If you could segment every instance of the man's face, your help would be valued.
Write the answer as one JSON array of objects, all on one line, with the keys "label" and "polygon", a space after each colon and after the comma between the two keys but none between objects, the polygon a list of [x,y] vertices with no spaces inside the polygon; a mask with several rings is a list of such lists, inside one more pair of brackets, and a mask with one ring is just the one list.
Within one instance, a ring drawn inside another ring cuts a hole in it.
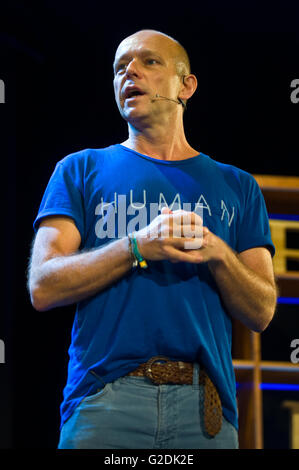
[{"label": "man's face", "polygon": [[181,80],[177,73],[175,62],[176,50],[176,45],[172,40],[161,34],[142,31],[127,38],[121,42],[116,52],[114,64],[114,87],[115,97],[120,113],[125,120],[133,123],[139,120],[148,121],[159,118],[164,114],[168,114],[174,111],[176,104],[165,100],[156,100],[152,101],[156,94],[176,100],[180,90]]}]

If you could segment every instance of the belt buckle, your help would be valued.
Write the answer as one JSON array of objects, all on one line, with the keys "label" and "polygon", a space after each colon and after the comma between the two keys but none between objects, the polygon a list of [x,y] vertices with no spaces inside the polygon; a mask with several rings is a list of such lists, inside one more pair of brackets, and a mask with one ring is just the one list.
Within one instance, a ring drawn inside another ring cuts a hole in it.
[{"label": "belt buckle", "polygon": [[153,375],[152,368],[151,368],[153,364],[159,361],[163,361],[167,363],[171,361],[170,360],[168,357],[162,356],[154,356],[147,361],[145,365],[144,372],[145,376],[150,379],[153,383],[158,384],[162,382],[157,381]]}]

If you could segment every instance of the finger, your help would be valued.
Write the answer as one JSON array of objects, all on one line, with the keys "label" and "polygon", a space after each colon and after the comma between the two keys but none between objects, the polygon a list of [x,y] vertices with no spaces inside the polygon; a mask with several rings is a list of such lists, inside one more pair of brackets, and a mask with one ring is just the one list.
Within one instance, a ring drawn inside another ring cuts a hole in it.
[{"label": "finger", "polygon": [[178,225],[174,225],[173,230],[172,236],[174,237],[193,238],[202,238],[203,234],[203,226],[201,225],[191,224],[193,225],[184,225],[182,226]]},{"label": "finger", "polygon": [[169,214],[173,212],[166,206],[163,206],[162,211],[161,209],[161,214],[166,214],[168,213]]},{"label": "finger", "polygon": [[203,237],[182,237],[178,238],[172,238],[168,239],[168,244],[176,249],[184,251],[185,250],[194,250],[199,249],[202,247],[203,243]]},{"label": "finger", "polygon": [[162,231],[161,233],[164,238],[171,238],[169,237],[178,238],[202,238],[203,236],[203,229],[202,225],[186,225],[172,224],[171,221],[165,221],[165,223],[163,223]]},{"label": "finger", "polygon": [[190,212],[183,210],[172,211],[173,217],[174,224],[175,223],[186,225],[194,224],[197,225],[203,225],[203,221],[201,217],[196,213],[194,212]]},{"label": "finger", "polygon": [[200,252],[195,250],[188,252],[182,251],[184,250],[177,249],[171,246],[167,246],[168,259],[172,262],[187,262],[195,264],[198,263],[202,262],[203,258]]},{"label": "finger", "polygon": [[201,217],[197,214],[193,212],[189,212],[181,210],[171,212],[168,208],[164,207],[162,209],[162,214],[170,216],[163,219],[162,234],[165,237],[173,236],[176,237],[198,237],[202,236],[202,231],[203,223]]}]

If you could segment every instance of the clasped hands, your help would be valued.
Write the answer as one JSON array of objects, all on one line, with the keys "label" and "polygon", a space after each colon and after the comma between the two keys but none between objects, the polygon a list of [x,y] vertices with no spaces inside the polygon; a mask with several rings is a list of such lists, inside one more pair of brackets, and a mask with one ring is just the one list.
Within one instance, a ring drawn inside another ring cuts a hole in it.
[{"label": "clasped hands", "polygon": [[216,263],[222,260],[229,247],[223,240],[211,232],[207,227],[203,226],[203,221],[201,217],[194,212],[179,210],[173,211],[164,206],[161,212],[149,225],[136,232],[136,238],[141,255],[147,260],[168,260],[174,263],[180,262],[201,263],[205,262]]}]

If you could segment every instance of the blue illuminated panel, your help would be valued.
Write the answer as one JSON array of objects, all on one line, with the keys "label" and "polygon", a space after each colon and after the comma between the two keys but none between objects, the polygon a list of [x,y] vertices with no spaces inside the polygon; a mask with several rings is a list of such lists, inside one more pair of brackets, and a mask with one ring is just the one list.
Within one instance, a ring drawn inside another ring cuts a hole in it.
[{"label": "blue illuminated panel", "polygon": [[[261,383],[260,385],[260,389],[263,390],[267,390],[286,391],[299,391],[299,384],[294,384],[274,383]],[[236,388],[239,389],[241,385],[240,383],[236,383]]]},{"label": "blue illuminated panel", "polygon": [[289,391],[299,391],[299,384],[291,384],[273,383],[262,383],[261,382],[260,387],[262,390],[270,390]]},{"label": "blue illuminated panel", "polygon": [[279,304],[298,304],[299,306],[299,297],[278,297],[277,302]]},{"label": "blue illuminated panel", "polygon": [[270,219],[279,220],[280,220],[299,221],[299,215],[291,214],[268,214],[268,215]]}]

